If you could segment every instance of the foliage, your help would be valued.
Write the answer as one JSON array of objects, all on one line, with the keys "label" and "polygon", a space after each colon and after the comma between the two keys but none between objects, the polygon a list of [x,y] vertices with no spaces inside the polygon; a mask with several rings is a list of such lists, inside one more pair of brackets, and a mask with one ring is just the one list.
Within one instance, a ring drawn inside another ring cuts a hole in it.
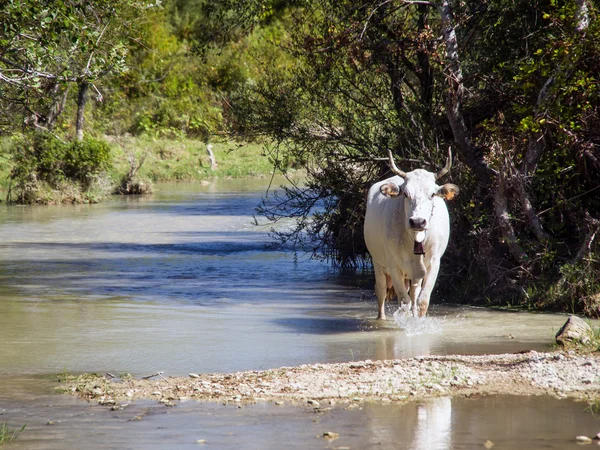
[{"label": "foliage", "polygon": [[111,155],[110,147],[106,142],[89,138],[81,142],[66,143],[46,133],[33,133],[15,141],[13,148],[13,168],[11,174],[11,184],[7,200],[16,203],[54,203],[68,201],[96,201],[97,187],[103,175],[109,168]]},{"label": "foliage", "polygon": [[40,2],[35,0],[5,1],[0,8],[0,21],[3,33],[0,42],[0,85],[5,93],[0,99],[0,130],[12,130],[25,123],[33,127],[52,128],[62,108],[61,104],[70,83],[87,83],[92,84],[100,99],[101,95],[95,84],[109,76],[126,72],[127,41],[132,38],[136,16],[151,6],[148,2],[136,0],[110,0],[99,2],[89,2],[78,0],[55,0]]}]

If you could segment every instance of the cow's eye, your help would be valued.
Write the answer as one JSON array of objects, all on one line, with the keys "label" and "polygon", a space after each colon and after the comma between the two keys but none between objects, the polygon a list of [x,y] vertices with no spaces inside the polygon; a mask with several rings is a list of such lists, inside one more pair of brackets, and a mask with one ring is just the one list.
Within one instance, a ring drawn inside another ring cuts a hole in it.
[{"label": "cow's eye", "polygon": [[434,192],[432,195],[431,193],[431,198],[433,199],[436,195]]}]

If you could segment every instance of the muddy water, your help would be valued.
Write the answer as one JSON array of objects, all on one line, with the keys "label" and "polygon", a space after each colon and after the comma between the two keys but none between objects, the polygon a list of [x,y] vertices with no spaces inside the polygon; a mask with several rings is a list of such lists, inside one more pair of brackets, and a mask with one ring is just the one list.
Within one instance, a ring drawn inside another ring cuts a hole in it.
[{"label": "muddy water", "polygon": [[[61,447],[55,442],[85,433],[99,437],[112,430],[121,430],[123,442],[114,448],[136,448],[140,439],[148,437],[148,448],[171,448],[171,443],[192,439],[196,432],[182,430],[180,441],[165,431],[165,439],[152,439],[148,429],[180,423],[201,423],[210,439],[215,418],[249,421],[248,430],[262,443],[254,448],[264,448],[272,431],[259,418],[276,416],[280,429],[287,430],[306,420],[305,430],[313,438],[312,420],[292,411],[282,415],[275,407],[259,406],[239,412],[212,406],[192,406],[167,411],[150,406],[149,418],[132,425],[121,415],[47,393],[51,386],[39,376],[65,371],[128,372],[140,377],[162,371],[167,375],[261,369],[305,363],[400,358],[431,354],[476,354],[549,349],[553,334],[564,321],[564,316],[515,313],[435,305],[425,323],[402,318],[382,324],[371,319],[377,314],[367,275],[342,275],[317,262],[304,259],[297,264],[289,251],[269,249],[268,226],[252,226],[252,215],[267,181],[226,181],[205,185],[164,185],[150,198],[117,198],[101,205],[46,207],[0,207],[0,422],[32,425],[16,443],[40,439],[40,448]],[[419,414],[417,405],[404,408],[374,406],[350,413],[340,411],[331,413],[332,426],[345,427],[352,423],[372,422],[376,431],[380,416]],[[531,400],[504,400],[493,407],[510,415]],[[480,410],[485,401],[460,404],[454,401],[447,411]],[[223,424],[223,446],[235,444],[237,433]],[[66,414],[63,426],[46,427],[47,417]],[[473,434],[468,428],[452,423],[452,431]],[[555,430],[548,412],[547,432]],[[367,443],[359,438],[352,441],[355,448]],[[569,404],[573,411],[581,411],[581,405]],[[67,445],[62,448],[77,448],[77,440]],[[577,417],[587,421],[589,415],[579,412]],[[89,437],[90,448],[100,442]],[[304,439],[298,432],[292,438]]]}]

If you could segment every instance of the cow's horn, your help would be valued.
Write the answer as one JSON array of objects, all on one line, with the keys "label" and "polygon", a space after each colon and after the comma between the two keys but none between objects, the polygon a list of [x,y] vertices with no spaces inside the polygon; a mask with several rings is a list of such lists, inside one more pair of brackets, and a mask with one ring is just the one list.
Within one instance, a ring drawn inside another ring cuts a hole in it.
[{"label": "cow's horn", "polygon": [[388,150],[389,161],[390,167],[392,171],[393,172],[399,176],[403,178],[406,178],[406,173],[399,169],[396,165],[394,161],[393,156],[391,150]]},{"label": "cow's horn", "polygon": [[448,150],[448,155],[445,167],[436,173],[436,180],[440,178],[448,173],[452,165],[452,158],[451,147],[449,147]]}]

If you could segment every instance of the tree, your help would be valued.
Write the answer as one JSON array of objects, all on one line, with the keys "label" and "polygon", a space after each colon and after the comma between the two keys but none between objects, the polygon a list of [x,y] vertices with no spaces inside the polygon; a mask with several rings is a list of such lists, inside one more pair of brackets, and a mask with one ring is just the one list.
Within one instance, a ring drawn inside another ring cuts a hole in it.
[{"label": "tree", "polygon": [[150,2],[136,0],[91,2],[80,0],[19,0],[5,2],[0,9],[0,21],[3,33],[0,42],[0,86],[3,94],[1,100],[2,113],[0,125],[5,132],[25,125],[38,129],[51,130],[64,107],[70,85],[77,85],[76,139],[82,141],[83,135],[84,111],[90,89],[95,93],[98,99],[103,99],[98,86],[108,77],[122,73],[127,70],[126,60],[128,40],[136,38],[134,25],[137,17],[153,6]]}]

